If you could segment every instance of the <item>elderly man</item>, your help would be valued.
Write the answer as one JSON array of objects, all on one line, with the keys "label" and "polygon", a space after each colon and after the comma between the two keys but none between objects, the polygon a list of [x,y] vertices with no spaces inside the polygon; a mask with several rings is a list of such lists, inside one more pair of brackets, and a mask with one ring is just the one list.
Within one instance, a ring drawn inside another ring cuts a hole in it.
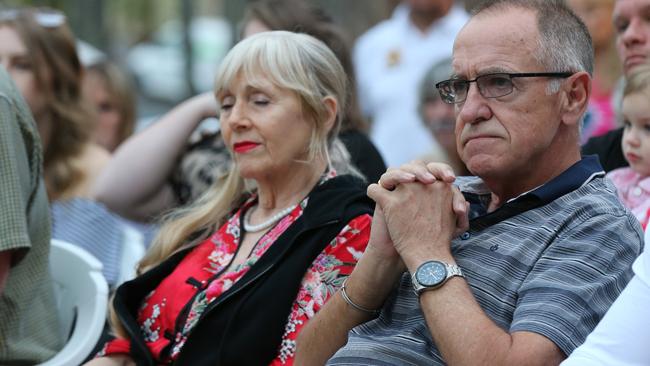
[{"label": "elderly man", "polygon": [[[444,100],[455,105],[457,144],[461,158],[476,177],[455,180],[448,166],[413,163],[383,174],[380,184],[371,185],[367,191],[377,204],[370,245],[338,296],[334,297],[310,323],[298,342],[297,364],[322,364],[335,352],[328,364],[399,365],[403,364],[514,365],[557,364],[581,344],[631,277],[630,265],[643,247],[639,224],[619,203],[613,186],[603,178],[603,172],[595,157],[581,158],[579,148],[579,122],[588,102],[593,59],[591,42],[585,25],[559,0],[495,0],[481,5],[456,38],[453,50],[453,78],[437,84]],[[458,228],[466,228],[469,218],[469,228],[457,236]],[[399,280],[404,265],[409,272]]]}]

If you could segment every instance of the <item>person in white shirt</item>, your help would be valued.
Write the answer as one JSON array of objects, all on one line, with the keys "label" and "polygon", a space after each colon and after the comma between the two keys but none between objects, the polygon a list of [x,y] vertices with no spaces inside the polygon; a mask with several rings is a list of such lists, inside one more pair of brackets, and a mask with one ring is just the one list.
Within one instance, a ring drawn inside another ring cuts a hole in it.
[{"label": "person in white shirt", "polygon": [[[571,366],[622,365],[629,366],[650,364],[650,312],[648,308],[650,304],[650,252],[646,249],[633,264],[633,268],[635,275],[585,342],[579,347],[560,366]],[[650,230],[646,230],[645,237],[645,243],[650,242]]]},{"label": "person in white shirt", "polygon": [[403,0],[391,17],[372,28],[358,39],[354,51],[354,65],[356,70],[360,103],[363,113],[372,121],[371,138],[380,151],[388,166],[397,166],[417,158],[431,151],[437,144],[422,124],[418,113],[419,91],[419,84],[428,69],[437,62],[450,56],[455,36],[468,19],[468,15],[462,8],[453,5],[453,0]]}]

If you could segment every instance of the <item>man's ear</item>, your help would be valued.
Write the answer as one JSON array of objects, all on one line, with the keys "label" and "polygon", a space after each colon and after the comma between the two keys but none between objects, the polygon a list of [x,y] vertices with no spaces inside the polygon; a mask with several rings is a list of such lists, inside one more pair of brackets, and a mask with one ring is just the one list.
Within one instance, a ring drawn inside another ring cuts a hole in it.
[{"label": "man's ear", "polygon": [[562,121],[566,124],[572,125],[579,123],[587,108],[591,92],[591,76],[585,71],[575,73],[566,80],[564,91],[566,97],[563,108],[563,117]]},{"label": "man's ear", "polygon": [[332,129],[335,124],[336,119],[339,112],[338,109],[338,103],[335,98],[330,96],[323,97],[323,102],[326,108],[328,113],[325,122],[325,128],[328,132]]}]

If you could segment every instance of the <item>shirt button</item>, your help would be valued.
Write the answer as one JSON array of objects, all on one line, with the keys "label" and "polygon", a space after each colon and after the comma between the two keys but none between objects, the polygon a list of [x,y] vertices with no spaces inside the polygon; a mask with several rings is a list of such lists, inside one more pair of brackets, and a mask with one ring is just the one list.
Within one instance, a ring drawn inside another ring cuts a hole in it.
[{"label": "shirt button", "polygon": [[634,187],[632,191],[632,194],[635,196],[640,196],[642,193],[642,189],[639,187]]},{"label": "shirt button", "polygon": [[462,240],[466,240],[470,238],[471,236],[471,234],[467,231],[462,234],[461,233],[461,238]]}]

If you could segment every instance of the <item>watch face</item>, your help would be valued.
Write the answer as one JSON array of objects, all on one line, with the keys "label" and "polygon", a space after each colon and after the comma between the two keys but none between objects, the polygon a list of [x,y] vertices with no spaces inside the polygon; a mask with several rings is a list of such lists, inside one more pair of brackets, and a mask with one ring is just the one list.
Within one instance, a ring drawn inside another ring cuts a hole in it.
[{"label": "watch face", "polygon": [[416,274],[416,278],[419,283],[423,286],[429,287],[438,285],[446,278],[447,274],[446,266],[442,263],[437,261],[431,261],[423,264],[417,269]]}]

